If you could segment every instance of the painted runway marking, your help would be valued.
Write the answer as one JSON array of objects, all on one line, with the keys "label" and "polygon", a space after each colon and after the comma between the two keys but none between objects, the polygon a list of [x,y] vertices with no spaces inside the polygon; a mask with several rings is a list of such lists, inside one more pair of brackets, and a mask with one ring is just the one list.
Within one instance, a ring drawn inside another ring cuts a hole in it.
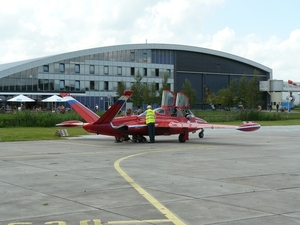
[{"label": "painted runway marking", "polygon": [[[156,199],[144,189],[139,185],[130,177],[128,175],[120,166],[120,162],[126,159],[137,156],[152,153],[155,151],[151,151],[152,152],[148,152],[140,153],[124,157],[118,160],[114,163],[114,167],[127,182],[138,192],[145,198],[155,207],[165,216],[167,217],[169,221],[176,225],[184,225],[186,224],[182,221]],[[155,152],[159,152],[160,151],[156,151]]]}]

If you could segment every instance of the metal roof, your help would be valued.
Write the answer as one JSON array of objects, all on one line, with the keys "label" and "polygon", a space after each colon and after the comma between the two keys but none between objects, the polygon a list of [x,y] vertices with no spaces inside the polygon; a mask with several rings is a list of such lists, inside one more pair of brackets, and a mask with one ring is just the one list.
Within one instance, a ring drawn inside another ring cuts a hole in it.
[{"label": "metal roof", "polygon": [[118,45],[81,50],[60,54],[38,58],[4,64],[0,64],[0,78],[15,73],[36,67],[76,57],[101,53],[114,51],[142,49],[161,49],[179,51],[187,51],[208,54],[226,58],[233,60],[253,66],[261,69],[270,73],[270,77],[272,77],[272,69],[269,68],[263,65],[247,59],[231,54],[219,51],[198,47],[182,45],[172,44],[164,44],[148,43],[143,44],[132,44]]}]

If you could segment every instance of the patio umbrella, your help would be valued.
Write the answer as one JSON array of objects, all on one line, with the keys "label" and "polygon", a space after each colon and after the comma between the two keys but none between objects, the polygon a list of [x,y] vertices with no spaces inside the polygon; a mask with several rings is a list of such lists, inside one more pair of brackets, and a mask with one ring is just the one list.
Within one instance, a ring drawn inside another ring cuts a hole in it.
[{"label": "patio umbrella", "polygon": [[63,102],[67,101],[62,98],[56,95],[54,95],[52,96],[47,98],[41,101],[46,102]]},{"label": "patio umbrella", "polygon": [[21,94],[17,96],[6,101],[17,102],[34,102],[35,100]]},{"label": "patio umbrella", "polygon": [[[51,96],[41,101],[46,102],[55,102],[55,109],[56,107],[56,102],[65,102],[66,100],[56,95],[52,95],[54,96]],[[53,111],[53,104],[52,106],[52,113]]]}]

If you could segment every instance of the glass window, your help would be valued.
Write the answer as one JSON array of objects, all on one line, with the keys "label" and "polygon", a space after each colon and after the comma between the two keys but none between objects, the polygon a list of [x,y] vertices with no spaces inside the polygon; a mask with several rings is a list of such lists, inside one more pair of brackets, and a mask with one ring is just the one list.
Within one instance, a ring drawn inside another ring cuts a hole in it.
[{"label": "glass window", "polygon": [[172,70],[168,69],[167,70],[168,77],[171,77],[171,71]]},{"label": "glass window", "polygon": [[131,67],[131,75],[134,76],[135,74],[135,68],[133,67]]},{"label": "glass window", "polygon": [[81,81],[77,80],[75,82],[75,90],[78,91],[80,90],[80,82]]},{"label": "glass window", "polygon": [[130,52],[130,59],[131,61],[135,61],[135,52]]},{"label": "glass window", "polygon": [[119,66],[117,69],[117,73],[118,75],[122,75],[122,67]]},{"label": "glass window", "polygon": [[155,76],[159,76],[159,69],[157,67],[155,70]]},{"label": "glass window", "polygon": [[94,65],[90,65],[90,74],[95,74],[95,66]]},{"label": "glass window", "polygon": [[75,73],[80,73],[80,65],[79,64],[75,64]]},{"label": "glass window", "polygon": [[107,75],[109,74],[109,70],[108,66],[104,66],[104,74]]},{"label": "glass window", "polygon": [[109,89],[108,85],[108,81],[104,81],[104,90],[107,91],[108,91],[108,87]]},{"label": "glass window", "polygon": [[39,79],[38,82],[39,90],[43,91],[44,89],[44,79]]},{"label": "glass window", "polygon": [[155,83],[156,89],[157,92],[159,89],[159,83]]},{"label": "glass window", "polygon": [[65,72],[65,64],[64,63],[60,63],[59,66],[60,73],[61,72]]},{"label": "glass window", "polygon": [[143,75],[146,76],[147,76],[147,68],[143,68]]},{"label": "glass window", "polygon": [[59,83],[60,87],[60,90],[64,90],[65,88],[65,81],[64,80],[60,80],[60,85]]},{"label": "glass window", "polygon": [[147,62],[147,53],[143,53],[143,61],[146,62]]},{"label": "glass window", "polygon": [[43,71],[45,72],[49,72],[49,65],[43,65]]},{"label": "glass window", "polygon": [[90,90],[94,90],[95,88],[95,82],[94,81],[90,81]]},{"label": "glass window", "polygon": [[49,80],[48,79],[44,79],[44,90],[49,90]]},{"label": "glass window", "polygon": [[49,81],[49,90],[52,91],[54,90],[54,81],[55,80],[51,79]]}]

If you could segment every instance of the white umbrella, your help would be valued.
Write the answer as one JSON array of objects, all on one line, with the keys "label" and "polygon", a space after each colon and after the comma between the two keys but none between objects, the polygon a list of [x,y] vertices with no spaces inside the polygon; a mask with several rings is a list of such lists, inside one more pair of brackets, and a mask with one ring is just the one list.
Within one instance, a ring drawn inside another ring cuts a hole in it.
[{"label": "white umbrella", "polygon": [[46,102],[65,102],[66,100],[56,95],[54,95],[52,96],[47,98],[41,101]]},{"label": "white umbrella", "polygon": [[35,100],[21,94],[17,96],[8,100],[8,101],[15,102],[34,102]]},{"label": "white umbrella", "polygon": [[[56,102],[65,102],[66,100],[56,95],[52,95],[54,96],[51,96],[41,101],[46,102],[55,102],[55,106],[54,106],[56,109]],[[53,108],[53,104],[52,107],[52,112],[54,112]]]}]

